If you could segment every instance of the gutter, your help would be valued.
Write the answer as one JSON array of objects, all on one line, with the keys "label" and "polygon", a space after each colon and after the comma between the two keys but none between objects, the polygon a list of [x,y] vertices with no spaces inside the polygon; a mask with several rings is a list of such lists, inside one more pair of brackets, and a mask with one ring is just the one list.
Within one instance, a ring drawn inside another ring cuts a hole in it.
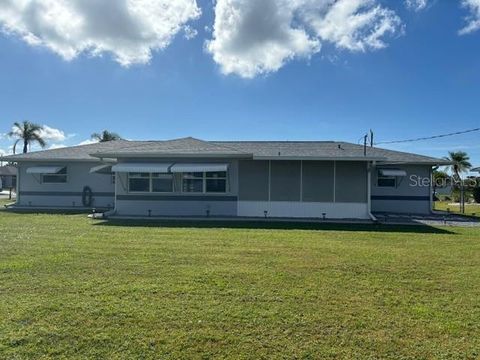
[{"label": "gutter", "polygon": [[376,162],[374,161],[372,162],[367,164],[367,204],[368,214],[370,218],[373,222],[377,222],[378,220],[373,214],[371,211],[371,174],[372,168],[376,167]]},{"label": "gutter", "polygon": [[322,156],[284,156],[280,155],[274,156],[276,155],[270,156],[257,156],[253,155],[253,160],[287,160],[298,161],[302,160],[309,161],[307,160],[324,161],[367,161],[365,162],[374,161],[379,161],[384,160],[387,158],[379,157],[369,157],[357,156],[347,157],[349,156],[343,157],[338,157],[332,156],[334,157]]}]

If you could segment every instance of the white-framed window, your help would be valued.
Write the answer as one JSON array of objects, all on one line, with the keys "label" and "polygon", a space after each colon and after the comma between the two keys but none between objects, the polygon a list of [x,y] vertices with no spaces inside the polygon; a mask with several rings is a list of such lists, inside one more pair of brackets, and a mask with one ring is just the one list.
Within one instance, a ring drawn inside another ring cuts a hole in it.
[{"label": "white-framed window", "polygon": [[173,192],[173,174],[153,173],[128,173],[128,188],[129,192],[139,192],[162,193],[168,193]]},{"label": "white-framed window", "polygon": [[384,176],[379,174],[381,173],[378,173],[377,180],[377,186],[380,187],[394,187],[394,189],[397,185],[397,181],[396,177],[392,176]]},{"label": "white-framed window", "polygon": [[182,178],[182,192],[189,193],[227,193],[227,171],[221,171],[219,172],[199,172],[183,173]]},{"label": "white-framed window", "polygon": [[67,168],[63,167],[61,170],[56,173],[52,174],[43,174],[41,175],[41,179],[42,183],[48,184],[52,184],[67,183]]}]

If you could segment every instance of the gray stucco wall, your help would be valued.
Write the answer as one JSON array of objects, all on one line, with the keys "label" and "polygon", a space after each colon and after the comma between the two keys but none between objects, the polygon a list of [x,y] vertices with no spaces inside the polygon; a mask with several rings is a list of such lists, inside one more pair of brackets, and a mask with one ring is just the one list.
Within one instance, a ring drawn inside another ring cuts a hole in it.
[{"label": "gray stucco wall", "polygon": [[[66,163],[53,162],[51,163],[24,162],[19,164],[18,168],[19,184],[19,193],[17,199],[17,204],[22,206],[43,207],[82,207],[82,193],[84,186],[89,186],[93,192],[93,202],[92,207],[106,207],[113,208],[114,204],[114,186],[111,175],[101,174],[90,174],[89,172],[92,167],[99,165],[99,163],[76,162]],[[37,174],[27,174],[26,170],[33,166],[67,166],[67,183],[53,184],[41,183],[41,175]]]},{"label": "gray stucco wall", "polygon": [[[431,205],[430,201],[431,187],[419,184],[419,179],[430,179],[431,170],[431,166],[427,165],[412,165],[380,166],[380,165],[372,170],[372,188],[371,195],[372,201],[371,206],[373,212],[384,212],[422,214],[427,214],[431,212]],[[378,186],[378,170],[388,168],[405,170],[408,176],[397,178],[397,187],[395,188]]]},{"label": "gray stucco wall", "polygon": [[[149,216],[206,216],[208,211],[211,216],[236,216],[237,212],[238,186],[238,160],[212,159],[155,159],[153,160],[144,160],[143,162],[154,163],[225,163],[229,164],[227,188],[227,192],[222,194],[214,193],[201,194],[199,193],[182,193],[181,176],[175,175],[175,192],[166,194],[152,193],[130,193],[128,190],[128,173],[118,173],[116,184],[116,210],[118,215]],[[119,162],[142,162],[129,160],[119,159]]]}]

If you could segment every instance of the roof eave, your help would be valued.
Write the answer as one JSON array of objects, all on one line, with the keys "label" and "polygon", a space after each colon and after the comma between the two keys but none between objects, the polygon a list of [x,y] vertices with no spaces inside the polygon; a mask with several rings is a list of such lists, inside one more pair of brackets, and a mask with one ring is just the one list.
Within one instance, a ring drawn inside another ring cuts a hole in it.
[{"label": "roof eave", "polygon": [[452,162],[451,162],[444,160],[428,160],[424,161],[383,161],[382,164],[387,165],[398,165],[402,164],[409,165],[420,165],[441,166],[445,166],[452,165]]},{"label": "roof eave", "polygon": [[253,156],[253,160],[301,160],[324,161],[377,161],[386,160],[386,158],[380,157],[371,157],[367,156],[367,157],[362,156],[358,157],[336,157],[314,156],[285,156],[279,155],[281,156]]},{"label": "roof eave", "polygon": [[10,157],[8,158],[2,158],[0,161],[7,162],[14,162],[18,163],[25,162],[100,162],[100,159],[96,158],[93,157],[88,159],[62,158],[36,158],[34,159],[30,158],[14,157]]}]

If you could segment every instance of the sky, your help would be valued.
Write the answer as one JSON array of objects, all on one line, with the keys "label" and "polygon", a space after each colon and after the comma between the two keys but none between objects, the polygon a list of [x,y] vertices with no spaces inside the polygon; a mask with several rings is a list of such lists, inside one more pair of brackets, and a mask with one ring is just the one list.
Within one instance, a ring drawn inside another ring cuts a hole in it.
[{"label": "sky", "polygon": [[[128,139],[156,140],[191,136],[207,140],[336,140],[357,143],[371,128],[378,142],[430,136],[480,127],[480,0],[215,0],[117,0],[99,2],[94,0],[0,0],[0,153],[10,153],[13,140],[6,135],[11,130],[13,122],[27,120],[43,125],[48,148],[89,143],[91,133],[109,129]],[[480,166],[480,131],[427,141],[383,145],[391,149],[442,157],[450,151],[464,150],[470,155],[473,165]]]}]

